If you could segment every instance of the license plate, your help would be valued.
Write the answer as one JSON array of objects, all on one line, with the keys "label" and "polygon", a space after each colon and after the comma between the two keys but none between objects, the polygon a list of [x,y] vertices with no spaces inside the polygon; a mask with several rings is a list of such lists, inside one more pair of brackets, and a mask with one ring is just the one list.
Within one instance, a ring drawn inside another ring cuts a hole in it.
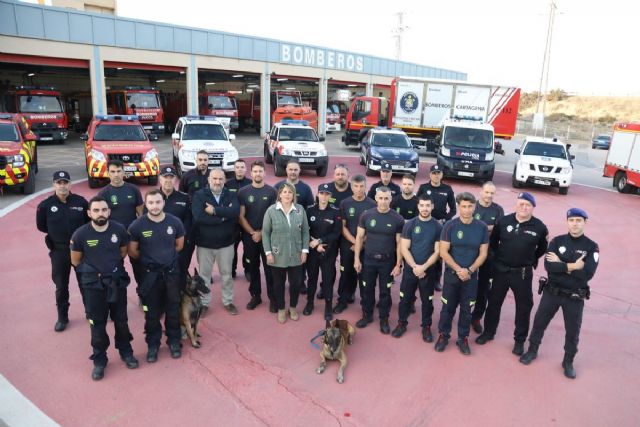
[{"label": "license plate", "polygon": [[405,168],[401,165],[392,165],[392,170],[398,170],[403,169]]},{"label": "license plate", "polygon": [[135,172],[137,170],[136,166],[131,166],[126,165],[122,167],[125,172]]},{"label": "license plate", "polygon": [[534,178],[534,183],[539,185],[543,185],[547,186],[551,185],[551,182],[543,180],[535,179]]},{"label": "license plate", "polygon": [[129,178],[133,176],[133,173],[131,172],[125,172],[124,175],[125,178]]},{"label": "license plate", "polygon": [[219,160],[212,160],[209,162],[213,165],[220,165],[221,163],[221,161]]},{"label": "license plate", "polygon": [[314,163],[315,161],[315,159],[313,158],[299,158],[299,161],[302,163]]},{"label": "license plate", "polygon": [[457,172],[459,176],[472,177],[474,176],[474,173],[471,172],[459,171]]},{"label": "license plate", "polygon": [[53,139],[53,137],[40,137],[39,140],[42,141],[52,141]]},{"label": "license plate", "polygon": [[153,126],[144,126],[142,127],[146,130],[152,130],[153,128]]}]

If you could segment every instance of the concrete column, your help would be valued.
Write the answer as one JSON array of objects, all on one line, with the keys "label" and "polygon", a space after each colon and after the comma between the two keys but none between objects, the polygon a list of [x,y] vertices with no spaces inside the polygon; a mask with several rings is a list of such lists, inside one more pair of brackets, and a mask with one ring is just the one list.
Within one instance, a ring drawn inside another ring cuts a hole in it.
[{"label": "concrete column", "polygon": [[187,99],[187,110],[189,115],[196,115],[199,113],[198,108],[198,69],[196,63],[196,59],[195,55],[191,55],[190,64],[187,68],[186,73]]},{"label": "concrete column", "polygon": [[326,114],[327,98],[328,82],[326,75],[319,79],[318,92],[318,134],[322,136],[326,136]]},{"label": "concrete column", "polygon": [[260,108],[261,114],[260,121],[260,135],[261,137],[270,131],[271,123],[270,99],[271,93],[270,83],[271,81],[271,75],[269,71],[269,67],[267,63],[265,63],[265,69],[263,73],[261,73],[260,94]]},{"label": "concrete column", "polygon": [[101,57],[100,46],[94,46],[93,51],[93,57],[89,60],[90,74],[90,80],[92,100],[92,106],[93,114],[107,114],[106,99],[106,87],[104,73],[104,64]]},{"label": "concrete column", "polygon": [[372,82],[370,82],[366,84],[366,95],[367,97],[371,97],[373,96],[373,92],[374,86]]}]

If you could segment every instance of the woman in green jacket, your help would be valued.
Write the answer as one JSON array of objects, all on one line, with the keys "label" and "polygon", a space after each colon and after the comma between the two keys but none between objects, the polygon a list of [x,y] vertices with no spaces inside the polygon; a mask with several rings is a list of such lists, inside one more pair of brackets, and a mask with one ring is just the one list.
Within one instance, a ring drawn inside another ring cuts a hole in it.
[{"label": "woman in green jacket", "polygon": [[294,186],[288,183],[284,183],[278,192],[276,203],[268,208],[264,216],[262,231],[263,246],[268,263],[272,269],[274,289],[278,311],[278,323],[285,323],[286,319],[285,302],[285,283],[288,276],[290,301],[289,315],[292,320],[298,320],[298,314],[296,310],[303,273],[303,265],[306,261],[308,253],[309,237],[309,228],[306,214],[302,206],[296,203],[296,191]]}]

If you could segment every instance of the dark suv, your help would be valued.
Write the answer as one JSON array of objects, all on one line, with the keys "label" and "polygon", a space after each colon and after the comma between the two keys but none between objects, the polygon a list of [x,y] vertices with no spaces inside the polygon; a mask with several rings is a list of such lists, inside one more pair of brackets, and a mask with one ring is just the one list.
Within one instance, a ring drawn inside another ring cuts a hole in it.
[{"label": "dark suv", "polygon": [[393,173],[411,173],[415,175],[418,173],[419,163],[419,155],[414,149],[411,142],[406,133],[398,129],[376,128],[371,128],[365,135],[362,140],[361,145],[360,164],[366,166],[366,174],[370,176],[377,175],[380,170],[382,163],[387,163],[391,165]]}]

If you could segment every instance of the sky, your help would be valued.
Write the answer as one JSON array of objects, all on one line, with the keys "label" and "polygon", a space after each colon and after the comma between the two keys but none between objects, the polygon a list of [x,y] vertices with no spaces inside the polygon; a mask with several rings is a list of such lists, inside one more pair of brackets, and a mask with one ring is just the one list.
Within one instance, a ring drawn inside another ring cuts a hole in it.
[{"label": "sky", "polygon": [[[401,60],[465,72],[471,82],[518,86],[527,92],[539,90],[550,6],[549,0],[459,0],[451,1],[405,0],[388,3],[363,1],[325,0],[316,3],[304,2],[261,1],[227,2],[199,0],[181,0],[177,2],[163,2],[155,0],[117,0],[117,13],[121,16],[269,38],[336,49],[388,58],[395,58],[396,46],[392,31],[398,24],[397,12],[404,12],[404,26]],[[561,89],[573,94],[590,95],[640,96],[640,83],[637,77],[638,61],[632,54],[639,39],[640,3],[626,0],[609,0],[605,2],[593,2],[581,0],[556,0],[557,11],[552,37],[548,90]]]}]

